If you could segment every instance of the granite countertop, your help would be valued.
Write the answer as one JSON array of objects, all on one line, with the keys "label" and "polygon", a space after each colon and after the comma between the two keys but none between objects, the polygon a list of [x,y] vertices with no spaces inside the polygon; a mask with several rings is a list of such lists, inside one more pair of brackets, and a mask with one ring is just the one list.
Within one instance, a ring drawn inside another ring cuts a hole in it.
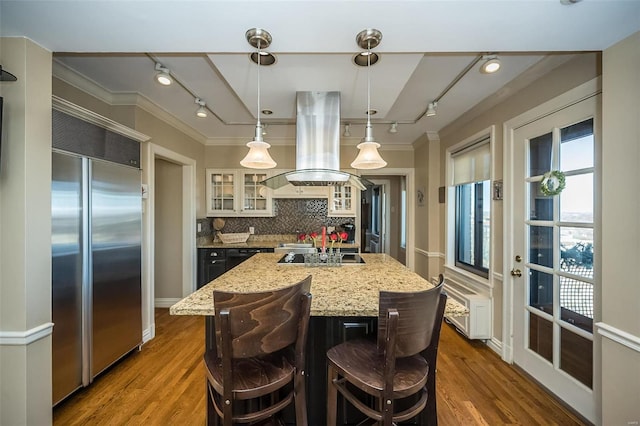
[{"label": "granite countertop", "polygon": [[[378,299],[380,290],[405,291],[412,291],[434,287],[431,283],[386,254],[361,254],[366,264],[348,264],[341,267],[307,267],[303,265],[277,264],[283,254],[261,253],[252,257],[180,301],[170,308],[170,315],[214,315],[212,292],[214,288],[229,291],[242,292],[263,291],[278,288],[298,282],[311,273],[312,277],[311,292],[313,296],[311,310],[311,316],[378,316]],[[449,316],[461,316],[468,315],[468,310],[462,305],[449,297],[445,312]]]}]

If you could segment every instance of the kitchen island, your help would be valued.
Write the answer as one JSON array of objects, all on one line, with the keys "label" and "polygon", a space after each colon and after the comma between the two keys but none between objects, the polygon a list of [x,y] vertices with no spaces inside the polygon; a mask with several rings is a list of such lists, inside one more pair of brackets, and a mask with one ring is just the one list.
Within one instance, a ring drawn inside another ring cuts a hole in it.
[{"label": "kitchen island", "polygon": [[[215,340],[213,336],[213,289],[226,291],[249,292],[270,290],[293,284],[312,274],[311,292],[313,296],[312,303],[307,355],[307,401],[310,425],[324,425],[326,412],[326,350],[332,346],[356,337],[375,335],[377,330],[378,300],[380,290],[413,291],[434,287],[431,283],[386,254],[361,254],[365,264],[350,264],[339,267],[308,267],[292,264],[277,264],[283,254],[259,253],[185,298],[170,308],[171,315],[203,315],[206,321],[206,350],[215,350]],[[355,424],[362,418],[348,407],[339,411],[340,424]],[[466,308],[449,298],[445,312],[449,316],[460,316],[468,314]],[[208,403],[207,418],[212,421],[214,414],[212,408]]]}]

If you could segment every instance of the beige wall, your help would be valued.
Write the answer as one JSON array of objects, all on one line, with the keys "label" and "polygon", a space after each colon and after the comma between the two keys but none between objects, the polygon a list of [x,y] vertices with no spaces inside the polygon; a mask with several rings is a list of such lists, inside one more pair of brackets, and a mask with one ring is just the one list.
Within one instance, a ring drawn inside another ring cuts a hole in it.
[{"label": "beige wall", "polygon": [[20,38],[1,38],[0,43],[0,64],[19,79],[15,82],[0,82],[0,94],[4,99],[3,131],[0,182],[0,335],[13,332],[34,337],[35,341],[29,344],[24,339],[16,344],[0,344],[0,425],[46,425],[51,423],[51,334],[38,338],[33,335],[35,328],[42,327],[50,332],[51,308],[51,54],[28,40]]},{"label": "beige wall", "polygon": [[635,266],[640,264],[640,192],[637,187],[640,177],[640,31],[603,52],[603,100],[602,191],[602,324],[614,328],[614,333],[625,332],[630,334],[629,340],[635,339],[636,350],[605,337],[602,338],[602,425],[620,425],[637,424],[640,420],[640,352],[637,347],[640,340],[640,287]]},{"label": "beige wall", "polygon": [[155,159],[155,220],[154,251],[155,257],[154,270],[154,299],[182,299],[182,205],[176,200],[182,200],[182,166],[160,159]]}]

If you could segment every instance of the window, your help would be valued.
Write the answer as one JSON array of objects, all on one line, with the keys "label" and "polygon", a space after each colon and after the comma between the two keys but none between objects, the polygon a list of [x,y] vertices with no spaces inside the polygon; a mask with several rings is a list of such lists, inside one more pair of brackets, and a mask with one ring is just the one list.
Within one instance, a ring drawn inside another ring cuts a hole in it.
[{"label": "window", "polygon": [[484,277],[488,277],[490,258],[490,224],[491,184],[489,179],[490,169],[490,149],[489,140],[485,139],[452,155],[453,171],[450,185],[454,187],[455,223],[455,240],[454,261],[456,266]]},{"label": "window", "polygon": [[490,186],[490,181],[485,181],[456,185],[456,223],[455,260],[456,266],[475,272],[484,277],[488,277],[489,260]]}]

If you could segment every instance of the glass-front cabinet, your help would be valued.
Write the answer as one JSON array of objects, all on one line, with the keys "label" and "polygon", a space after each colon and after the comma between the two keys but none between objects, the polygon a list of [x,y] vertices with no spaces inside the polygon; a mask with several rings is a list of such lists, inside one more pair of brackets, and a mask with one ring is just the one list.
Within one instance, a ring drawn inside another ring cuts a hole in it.
[{"label": "glass-front cabinet", "polygon": [[344,185],[340,186],[336,186],[330,187],[329,208],[328,216],[340,216],[355,217],[357,213],[356,209],[358,201],[357,200],[358,190],[353,188],[351,185]]},{"label": "glass-front cabinet", "polygon": [[207,216],[212,217],[245,216],[273,216],[273,207],[271,190],[258,183],[271,175],[265,171],[253,171],[233,169],[206,169],[206,178]]},{"label": "glass-front cabinet", "polygon": [[238,209],[238,200],[236,194],[236,172],[232,170],[224,171],[218,171],[207,169],[207,214],[210,216],[217,216],[234,215]]}]

